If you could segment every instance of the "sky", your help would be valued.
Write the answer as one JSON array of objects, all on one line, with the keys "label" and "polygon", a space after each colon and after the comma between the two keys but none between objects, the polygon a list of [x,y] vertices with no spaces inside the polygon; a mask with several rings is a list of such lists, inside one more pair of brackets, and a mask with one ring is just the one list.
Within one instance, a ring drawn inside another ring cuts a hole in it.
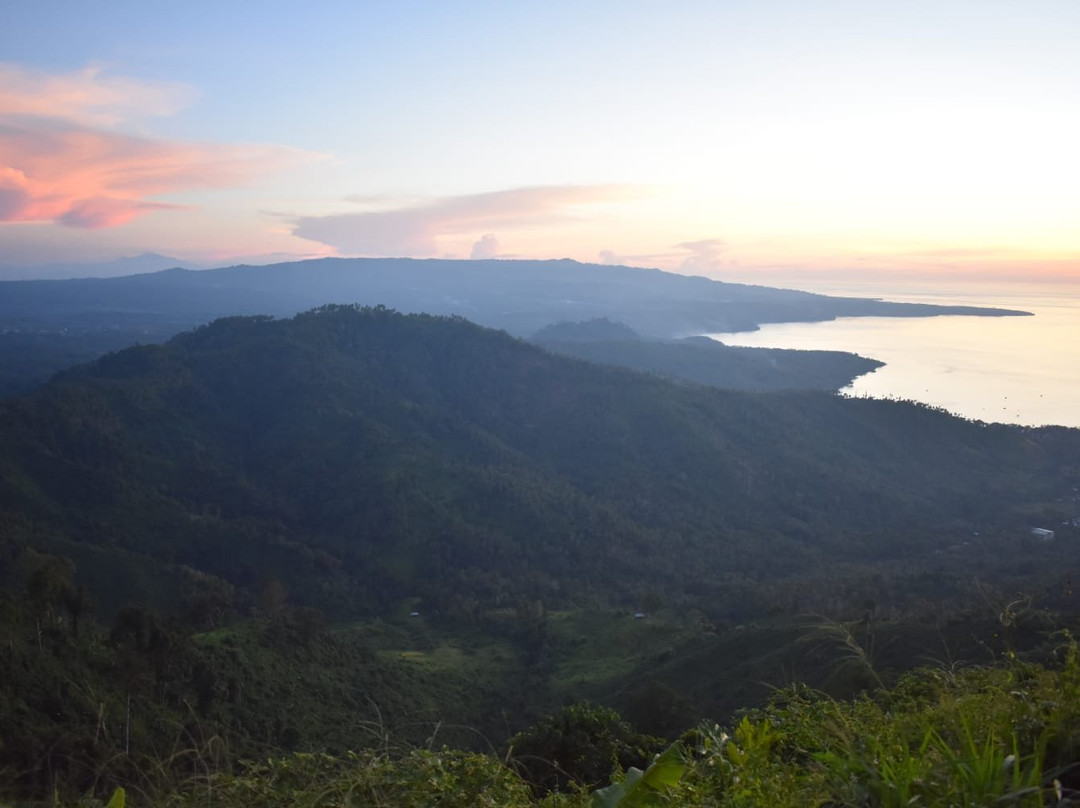
[{"label": "sky", "polygon": [[207,2],[8,0],[0,27],[0,265],[96,262],[153,251],[201,265],[328,255],[481,258],[562,258],[663,268],[718,278],[767,281],[776,275],[1080,280],[1080,4],[1074,0],[851,1],[515,2]]}]

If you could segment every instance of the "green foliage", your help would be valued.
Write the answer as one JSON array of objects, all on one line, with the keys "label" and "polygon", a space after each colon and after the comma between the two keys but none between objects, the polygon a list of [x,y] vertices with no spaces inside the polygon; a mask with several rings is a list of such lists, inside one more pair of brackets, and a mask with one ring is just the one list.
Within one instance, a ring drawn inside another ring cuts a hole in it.
[{"label": "green foliage", "polygon": [[[1067,673],[1028,669],[1021,681],[1011,669],[975,669],[947,676],[932,670],[907,677],[895,689],[844,703],[798,689],[783,694],[765,711],[744,717],[731,738],[715,730],[703,730],[691,788],[695,794],[705,788],[720,796],[718,805],[747,806],[818,804],[888,808],[915,805],[935,806],[1040,805],[1050,801],[1055,787],[1049,772],[1062,772],[1076,765],[1076,758],[1050,751],[1065,715],[1076,709],[1056,701]],[[1076,728],[1064,731],[1075,740]]]},{"label": "green foliage", "polygon": [[530,728],[514,736],[509,743],[514,764],[524,779],[541,793],[553,790],[565,790],[572,784],[593,788],[609,779],[614,768],[625,770],[632,766],[641,766],[661,745],[660,740],[635,732],[614,710],[586,703],[568,706],[557,713],[546,716]]},{"label": "green foliage", "polygon": [[[624,699],[619,700],[622,705],[622,712],[630,723],[647,733],[662,737],[676,737],[697,719],[696,711],[688,698],[667,684],[653,680],[649,680],[631,688]],[[672,647],[671,643],[660,655],[666,654]],[[646,664],[655,664],[651,658]]]},{"label": "green foliage", "polygon": [[[206,753],[181,751],[168,757],[130,759],[123,788],[138,793],[138,804],[183,807],[266,808],[279,805],[491,806],[565,808],[639,808],[646,806],[703,806],[750,808],[817,805],[886,808],[917,805],[929,808],[1065,805],[1080,795],[1074,790],[1080,705],[1063,697],[1076,683],[1076,650],[1071,644],[1064,647],[1065,668],[1052,671],[1028,664],[957,671],[924,670],[906,677],[895,687],[843,702],[797,686],[779,693],[768,707],[747,713],[729,733],[714,724],[704,724],[653,758],[649,766],[625,766],[618,757],[632,735],[614,712],[580,704],[545,719],[514,741],[561,756],[581,771],[558,792],[538,795],[516,747],[505,762],[492,756],[447,749],[385,747],[341,754],[276,752],[230,766]],[[590,776],[607,780],[612,770],[611,784],[590,794],[582,785]],[[116,808],[125,791],[117,789],[106,808]],[[54,782],[52,794],[65,800]]]},{"label": "green foliage", "polygon": [[385,747],[388,736],[403,747],[424,743],[437,730],[440,742],[471,746],[506,727],[505,711],[514,709],[509,683],[495,670],[429,670],[374,653],[360,632],[306,628],[304,607],[296,617],[287,607],[272,620],[247,620],[207,633],[192,634],[190,628],[139,606],[123,609],[109,631],[90,618],[76,636],[66,625],[42,624],[35,603],[0,595],[0,723],[0,798],[57,793],[65,799],[91,788],[99,794],[117,784],[136,785],[141,793],[153,793],[193,765],[212,770],[241,757],[265,755],[269,751]]},{"label": "green foliage", "polygon": [[874,685],[883,687],[884,683],[877,671],[873,657],[874,649],[874,636],[868,618],[863,624],[865,640],[861,641],[856,635],[857,625],[852,625],[825,618],[817,621],[810,632],[802,640],[806,642],[819,642],[823,644],[832,644],[840,649],[837,668],[842,671],[854,670],[856,675],[864,678]]},{"label": "green foliage", "polygon": [[666,792],[676,786],[686,771],[685,754],[682,744],[678,742],[663,752],[643,771],[633,766],[627,771],[623,780],[593,792],[593,808],[646,808],[663,804]]},{"label": "green foliage", "polygon": [[398,758],[372,752],[352,753],[339,757],[304,753],[245,762],[236,774],[216,774],[204,781],[190,780],[168,799],[170,806],[200,808],[208,804],[241,808],[275,808],[283,804],[313,808],[347,805],[390,806],[397,808],[521,808],[532,804],[528,788],[508,769],[490,757],[444,749],[438,752],[419,750]]},{"label": "green foliage", "polygon": [[960,749],[953,750],[940,736],[934,736],[934,742],[952,775],[949,789],[955,794],[956,804],[962,806],[981,806],[993,801],[1010,801],[1014,804],[1042,804],[1042,767],[1045,737],[1036,740],[1034,749],[1027,757],[1021,757],[1018,737],[1014,733],[1009,745],[1002,744],[991,734],[979,741],[974,736],[966,722],[961,725]]}]

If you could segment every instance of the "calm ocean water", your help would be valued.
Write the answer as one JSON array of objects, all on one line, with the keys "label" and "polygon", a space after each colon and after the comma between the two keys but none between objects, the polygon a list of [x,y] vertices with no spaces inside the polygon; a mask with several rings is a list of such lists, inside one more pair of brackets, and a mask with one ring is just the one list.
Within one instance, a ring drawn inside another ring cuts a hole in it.
[{"label": "calm ocean water", "polygon": [[759,332],[708,335],[732,345],[849,351],[886,362],[885,366],[858,379],[842,393],[855,396],[894,397],[921,401],[972,419],[1030,425],[1053,424],[1080,427],[1080,284],[921,284],[919,288],[873,284],[818,284],[787,285],[825,294],[880,298],[894,301],[1003,307],[1033,312],[1033,317],[846,318],[830,322],[764,325]]}]

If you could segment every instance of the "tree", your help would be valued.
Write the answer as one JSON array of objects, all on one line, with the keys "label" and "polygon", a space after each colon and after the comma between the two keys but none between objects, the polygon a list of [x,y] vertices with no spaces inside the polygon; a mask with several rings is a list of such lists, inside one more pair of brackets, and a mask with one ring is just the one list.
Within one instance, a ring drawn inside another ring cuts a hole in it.
[{"label": "tree", "polygon": [[528,729],[512,738],[510,744],[514,761],[521,774],[539,793],[565,788],[572,782],[591,788],[607,783],[614,767],[643,766],[651,755],[659,751],[664,743],[659,739],[638,733],[612,709],[582,702],[545,717]]}]

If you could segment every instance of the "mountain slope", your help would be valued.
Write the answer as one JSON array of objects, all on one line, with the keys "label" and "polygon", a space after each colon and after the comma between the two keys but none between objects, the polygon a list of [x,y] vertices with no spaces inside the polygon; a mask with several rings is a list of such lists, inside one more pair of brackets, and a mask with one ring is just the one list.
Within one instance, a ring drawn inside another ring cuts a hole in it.
[{"label": "mountain slope", "polygon": [[857,377],[881,367],[884,363],[846,352],[769,349],[728,346],[708,337],[694,337],[678,340],[646,340],[626,326],[603,319],[577,323],[559,323],[542,329],[531,337],[531,341],[552,351],[604,364],[609,364],[661,375],[668,378],[723,388],[755,391],[797,389],[837,390],[847,386]]},{"label": "mountain slope", "polygon": [[812,575],[842,558],[852,563],[932,563],[935,548],[980,527],[1016,530],[1028,512],[1075,484],[1076,432],[978,425],[916,405],[807,394],[751,394],[674,385],[642,375],[565,358],[458,319],[330,307],[285,321],[233,317],[159,345],[129,349],[69,373],[30,397],[5,402],[0,411],[0,489],[9,540],[71,555],[100,585],[114,568],[129,570],[131,597],[179,597],[184,565],[253,592],[270,579],[283,580],[298,599],[342,615],[372,613],[401,598],[416,597],[447,613],[465,614],[525,597],[565,603],[595,597],[629,603],[645,589],[724,596],[725,582]]}]

